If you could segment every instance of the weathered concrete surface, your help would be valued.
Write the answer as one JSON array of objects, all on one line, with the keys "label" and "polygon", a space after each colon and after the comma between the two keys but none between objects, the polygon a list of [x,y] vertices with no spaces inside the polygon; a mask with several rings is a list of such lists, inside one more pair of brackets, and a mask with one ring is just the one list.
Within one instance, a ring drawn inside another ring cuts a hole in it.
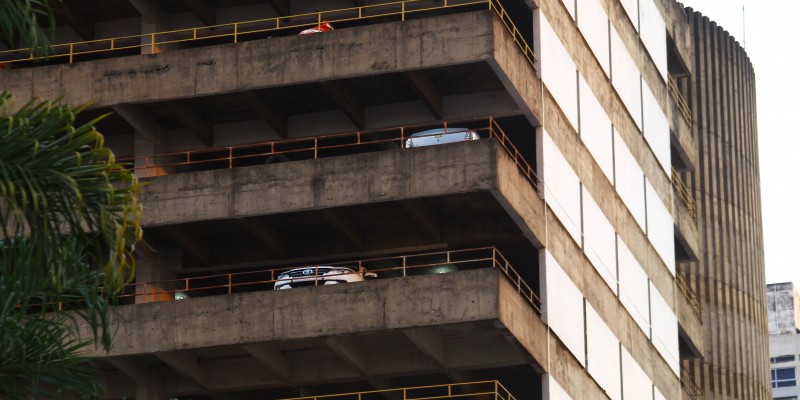
[{"label": "weathered concrete surface", "polygon": [[245,217],[404,199],[486,190],[496,188],[496,158],[503,150],[494,142],[489,140],[407,150],[398,150],[258,166],[171,175],[158,178],[145,188],[141,198],[145,211],[143,224],[148,227],[206,220]]},{"label": "weathered concrete surface", "polygon": [[16,95],[18,103],[23,104],[32,97],[53,98],[63,95],[70,104],[80,104],[92,101],[92,107],[98,107],[210,95],[284,85],[289,85],[473,62],[490,56],[493,37],[492,15],[487,12],[479,12],[437,17],[333,31],[322,35],[279,37],[227,45],[170,51],[157,54],[125,57],[81,63],[10,70],[0,76],[0,86]]},{"label": "weathered concrete surface", "polygon": [[[800,296],[792,282],[787,282],[783,283],[767,284],[768,324],[770,335],[775,335],[794,334],[800,331]],[[794,353],[774,353],[771,348],[771,354],[796,354]]]},{"label": "weathered concrete surface", "polygon": [[672,38],[677,52],[683,64],[683,67],[687,69],[689,75],[693,75],[694,71],[694,66],[691,60],[694,60],[694,49],[691,31],[688,21],[687,15],[680,3],[673,0],[658,0],[654,2],[659,9],[664,19],[666,26],[668,35]]},{"label": "weathered concrete surface", "polygon": [[[110,356],[141,354],[220,346],[322,337],[377,331],[498,319],[498,273],[490,269],[483,269],[450,274],[437,274],[407,278],[385,279],[359,283],[295,289],[284,291],[269,291],[197,298],[190,300],[141,304],[120,307],[114,321],[119,327]],[[105,356],[99,351],[92,356]]]}]

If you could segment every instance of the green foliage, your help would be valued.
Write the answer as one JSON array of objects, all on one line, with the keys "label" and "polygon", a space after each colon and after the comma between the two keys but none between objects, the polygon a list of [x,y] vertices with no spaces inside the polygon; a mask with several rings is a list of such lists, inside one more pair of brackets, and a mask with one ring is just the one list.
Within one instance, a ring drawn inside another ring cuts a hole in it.
[{"label": "green foliage", "polygon": [[18,37],[23,39],[32,50],[35,56],[47,56],[51,50],[49,38],[39,26],[39,19],[49,21],[51,33],[55,30],[55,20],[49,0],[0,0],[0,33],[10,42],[15,42]]},{"label": "green foliage", "polygon": [[[93,128],[95,121],[75,126],[76,115],[82,110],[44,100],[28,103],[16,112],[10,113],[10,96],[4,92],[0,96],[0,398],[61,397],[68,394],[91,398],[103,385],[81,354],[93,345],[109,350],[113,333],[109,320],[111,300],[132,277],[134,268],[133,247],[141,238],[141,206],[136,196],[140,186],[131,174],[115,161],[112,152],[103,146],[103,137]],[[79,337],[75,334],[80,326],[92,333],[89,337]]]}]

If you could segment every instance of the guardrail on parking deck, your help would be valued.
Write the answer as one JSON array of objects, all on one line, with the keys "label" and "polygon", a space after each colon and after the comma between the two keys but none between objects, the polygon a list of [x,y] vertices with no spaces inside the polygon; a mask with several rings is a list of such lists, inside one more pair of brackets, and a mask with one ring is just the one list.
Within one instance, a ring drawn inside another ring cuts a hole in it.
[{"label": "guardrail on parking deck", "polygon": [[482,120],[451,121],[433,124],[401,126],[401,127],[273,141],[244,145],[209,148],[121,159],[117,161],[131,165],[129,169],[141,177],[152,177],[170,174],[177,168],[195,167],[203,169],[222,169],[262,163],[271,156],[278,156],[314,159],[355,151],[368,150],[370,146],[376,151],[388,146],[406,150],[405,143],[412,133],[437,128],[461,130],[465,128],[473,130],[483,138],[495,139],[514,161],[520,171],[537,191],[539,190],[539,179],[534,169],[501,128],[495,119],[490,117]]},{"label": "guardrail on parking deck", "polygon": [[686,399],[696,400],[700,400],[704,399],[704,395],[702,389],[696,384],[691,375],[689,371],[681,367],[680,370],[680,379],[682,391]]},{"label": "guardrail on parking deck", "polygon": [[699,298],[697,294],[688,284],[680,271],[676,271],[676,285],[679,289],[684,295],[687,299],[690,305],[697,316],[700,317],[700,305]]},{"label": "guardrail on parking deck", "polygon": [[284,400],[365,400],[393,398],[408,400],[427,400],[460,398],[464,399],[499,400],[517,400],[498,380],[459,383],[406,387],[379,390],[363,391],[293,398]]},{"label": "guardrail on parking deck", "polygon": [[73,63],[76,56],[150,48],[153,53],[158,52],[158,46],[215,39],[229,39],[231,43],[237,43],[243,39],[253,38],[255,35],[290,29],[300,29],[319,26],[323,23],[339,23],[377,18],[398,17],[404,22],[407,17],[422,13],[473,6],[485,6],[499,17],[517,45],[534,68],[536,59],[532,49],[505,10],[499,0],[404,0],[400,1],[297,14],[263,19],[157,32],[52,45],[52,52],[49,56],[35,57],[29,48],[0,51],[0,62],[11,63],[52,58],[67,58],[69,63]]},{"label": "guardrail on parking deck", "polygon": [[691,193],[683,181],[680,177],[679,173],[674,169],[672,171],[672,183],[676,193],[679,198],[684,204],[687,208],[687,210],[692,218],[697,222],[697,208],[696,203]]},{"label": "guardrail on parking deck", "polygon": [[518,292],[532,307],[536,313],[540,315],[540,300],[531,287],[496,248],[492,247],[480,248],[363,259],[332,263],[318,263],[313,265],[201,276],[153,282],[145,282],[128,284],[119,299],[123,303],[128,299],[143,297],[149,301],[165,301],[175,299],[175,293],[188,298],[229,294],[252,291],[270,290],[278,280],[279,275],[286,271],[304,269],[308,271],[303,280],[316,286],[337,276],[352,275],[352,272],[320,274],[320,268],[347,268],[364,273],[376,273],[378,278],[404,277],[417,275],[446,273],[469,269],[488,268],[497,269],[516,288]]},{"label": "guardrail on parking deck", "polygon": [[683,118],[690,128],[692,127],[692,113],[686,101],[680,91],[677,85],[672,76],[668,76],[668,88],[671,95]]}]

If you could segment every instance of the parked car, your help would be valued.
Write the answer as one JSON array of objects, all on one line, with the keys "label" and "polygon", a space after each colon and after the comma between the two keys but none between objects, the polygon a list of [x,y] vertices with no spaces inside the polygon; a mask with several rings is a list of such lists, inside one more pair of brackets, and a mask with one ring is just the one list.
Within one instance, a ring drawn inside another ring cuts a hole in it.
[{"label": "parked car", "polygon": [[429,146],[434,145],[467,141],[481,139],[477,132],[466,128],[438,128],[416,133],[411,135],[404,145],[407,148]]},{"label": "parked car", "polygon": [[353,268],[345,267],[319,266],[312,266],[292,269],[279,274],[275,283],[275,290],[281,290],[307,286],[328,285],[353,282],[362,282],[366,279],[377,278],[377,274],[365,271],[361,272],[356,272]]},{"label": "parked car", "polygon": [[334,30],[333,26],[328,22],[323,22],[318,25],[314,27],[307,29],[304,30],[299,33],[299,35],[307,35],[325,32]]}]

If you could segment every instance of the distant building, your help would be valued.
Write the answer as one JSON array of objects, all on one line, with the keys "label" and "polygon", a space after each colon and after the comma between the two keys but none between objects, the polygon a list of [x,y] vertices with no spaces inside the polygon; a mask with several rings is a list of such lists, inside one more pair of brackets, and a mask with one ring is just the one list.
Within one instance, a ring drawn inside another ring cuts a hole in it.
[{"label": "distant building", "polygon": [[790,282],[767,284],[768,314],[770,341],[770,353],[772,388],[772,399],[789,400],[797,400],[800,396],[800,388],[797,383],[797,371],[800,364],[798,357],[800,353],[800,314],[800,297],[794,284]]}]

